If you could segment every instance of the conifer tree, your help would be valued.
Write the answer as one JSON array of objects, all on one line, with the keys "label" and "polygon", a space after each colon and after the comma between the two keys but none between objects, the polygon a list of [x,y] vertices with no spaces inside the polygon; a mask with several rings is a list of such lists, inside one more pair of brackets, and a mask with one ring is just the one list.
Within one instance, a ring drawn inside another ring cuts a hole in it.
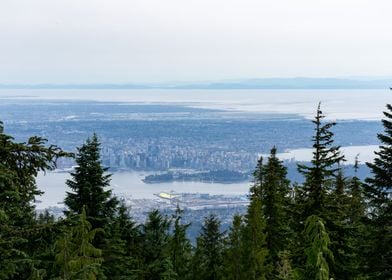
[{"label": "conifer tree", "polygon": [[348,194],[350,198],[349,211],[350,223],[357,225],[362,224],[365,217],[366,211],[366,203],[364,199],[364,185],[358,177],[358,173],[359,165],[358,154],[355,159],[354,168],[354,176],[349,180],[348,185]]},{"label": "conifer tree", "polygon": [[266,235],[266,246],[268,250],[268,255],[266,263],[273,267],[269,279],[271,279],[277,274],[276,269],[276,265],[279,260],[279,253],[288,248],[288,238],[289,233],[287,208],[289,204],[288,193],[289,195],[289,182],[286,177],[287,173],[287,169],[283,164],[276,156],[276,150],[275,146],[272,150],[267,162],[262,168],[263,177],[262,190],[263,212],[266,223],[265,229]]},{"label": "conifer tree", "polygon": [[41,280],[45,279],[45,278],[47,275],[46,271],[43,269],[37,269],[33,267],[32,268],[32,272],[30,278],[29,276],[29,280]]},{"label": "conifer tree", "polygon": [[40,137],[33,136],[28,139],[27,143],[18,143],[10,136],[4,133],[3,123],[0,121],[0,207],[11,220],[15,226],[25,225],[31,223],[34,218],[34,207],[31,203],[35,201],[36,196],[43,193],[37,189],[35,178],[40,171],[53,170],[56,166],[56,160],[60,157],[69,155],[56,146],[52,145],[45,147],[47,140]]},{"label": "conifer tree", "polygon": [[143,241],[144,241],[141,230],[143,225],[137,225],[130,215],[130,209],[126,206],[124,201],[121,201],[116,214],[115,223],[117,224],[120,231],[121,239],[125,242],[124,246],[125,254],[125,260],[130,267],[132,271],[137,271],[141,269],[143,260]]},{"label": "conifer tree", "polygon": [[122,231],[121,224],[117,217],[114,217],[105,227],[105,236],[104,243],[102,246],[102,253],[103,258],[102,269],[105,275],[111,276],[109,278],[115,280],[124,279],[128,279],[132,274],[133,267],[132,266],[132,257],[127,254],[126,240],[122,238]]},{"label": "conifer tree", "polygon": [[140,272],[141,276],[141,279],[155,280],[162,279],[164,276],[168,279],[175,279],[175,273],[173,269],[173,264],[171,263],[169,247],[170,241],[169,231],[170,225],[170,221],[167,217],[160,214],[158,210],[154,210],[149,213],[147,221],[143,226],[142,237],[143,242],[142,247],[142,267]]},{"label": "conifer tree", "polygon": [[364,197],[364,188],[363,184],[357,175],[359,167],[358,155],[355,160],[354,169],[355,175],[347,181],[347,197],[346,212],[347,210],[346,220],[348,229],[348,234],[347,238],[350,245],[350,252],[349,261],[346,266],[350,270],[351,278],[356,279],[360,279],[360,277],[364,275],[364,268],[366,265],[366,261],[364,257],[364,253],[366,250],[366,237],[367,233],[365,225],[366,219],[366,203]]},{"label": "conifer tree", "polygon": [[265,234],[266,223],[263,211],[263,174],[264,176],[262,160],[264,159],[260,158],[257,165],[254,175],[255,180],[254,185],[250,190],[250,201],[245,218],[245,224],[243,236],[244,253],[244,272],[246,276],[246,279],[266,279],[266,276],[271,269],[272,268],[266,266],[266,258],[268,254],[268,250],[266,246],[266,232]]},{"label": "conifer tree", "polygon": [[187,279],[189,276],[191,256],[191,251],[192,247],[190,242],[186,235],[186,232],[190,224],[181,224],[183,210],[181,210],[178,205],[175,212],[173,219],[174,219],[173,232],[170,241],[170,252],[171,262],[173,266],[173,269],[176,274],[178,279]]},{"label": "conifer tree", "polygon": [[[334,145],[333,135],[331,128],[337,124],[335,122],[323,122],[324,117],[319,104],[315,118],[313,121],[315,133],[312,139],[313,143],[313,155],[310,166],[298,164],[298,171],[305,176],[305,182],[297,191],[295,200],[296,204],[295,209],[296,215],[300,222],[295,230],[299,233],[304,225],[308,217],[316,215],[323,220],[323,224],[329,233],[329,238],[331,238],[331,250],[338,255],[338,252],[344,252],[345,248],[348,244],[342,241],[342,235],[347,235],[347,229],[344,224],[346,211],[345,190],[345,180],[339,164],[344,160],[344,156],[340,152],[340,147]],[[296,240],[297,251],[295,253],[296,265],[302,267],[304,261],[302,257],[303,246],[301,240]],[[332,275],[337,271],[334,266],[329,267]]]},{"label": "conifer tree", "polygon": [[244,271],[243,252],[244,248],[243,241],[243,231],[244,227],[243,220],[242,216],[237,214],[233,216],[233,221],[226,240],[224,258],[224,274],[223,278],[229,280],[239,280],[244,279]]},{"label": "conifer tree", "polygon": [[55,245],[57,253],[56,256],[56,261],[61,268],[61,279],[67,280],[76,279],[96,279],[101,273],[100,268],[102,261],[101,256],[103,252],[99,249],[94,247],[92,242],[97,232],[102,230],[98,228],[94,229],[88,221],[85,209],[83,206],[81,214],[77,215],[77,220],[75,225],[71,227],[70,231],[66,231],[64,235],[57,241]]},{"label": "conifer tree", "polygon": [[339,146],[334,146],[333,134],[330,129],[337,124],[333,122],[329,122],[325,123],[322,121],[325,117],[322,112],[319,103],[314,121],[312,121],[315,126],[315,134],[312,139],[313,143],[313,156],[310,166],[299,164],[298,169],[300,173],[304,174],[305,178],[303,189],[305,201],[304,202],[303,217],[307,217],[314,214],[318,215],[324,211],[325,203],[325,197],[327,193],[332,187],[334,179],[338,170],[337,164],[342,161],[344,157],[341,155]]},{"label": "conifer tree", "polygon": [[43,275],[42,271],[45,271],[46,278],[50,278],[57,275],[57,271],[55,263],[55,256],[53,250],[53,245],[63,230],[62,221],[57,219],[46,210],[44,212],[39,214],[36,220],[35,230],[29,233],[29,237],[28,250],[31,254],[32,262],[31,262],[33,273],[37,275]]},{"label": "conifer tree", "polygon": [[102,253],[100,249],[94,247],[92,243],[97,232],[103,230],[99,228],[92,229],[91,225],[88,221],[84,206],[82,212],[79,216],[78,222],[72,229],[71,235],[72,241],[71,239],[73,250],[72,257],[69,263],[69,266],[72,274],[74,274],[77,278],[88,279],[95,279],[101,274],[100,269],[101,264],[103,260],[101,257]]},{"label": "conifer tree", "polygon": [[0,209],[0,252],[1,256],[0,261],[0,279],[10,279],[17,274],[19,266],[23,264],[28,262],[28,256],[21,248],[23,244],[27,242],[27,240],[21,236],[17,235],[13,235],[14,227],[11,226],[12,222],[9,221],[9,218],[6,214],[4,210]]},{"label": "conifer tree", "polygon": [[111,190],[104,189],[109,186],[111,174],[106,174],[108,168],[102,167],[100,159],[100,144],[97,136],[95,133],[92,138],[87,139],[86,143],[79,148],[76,157],[76,166],[75,171],[71,174],[72,178],[65,183],[71,188],[72,192],[67,192],[65,200],[66,205],[72,213],[81,213],[83,206],[85,206],[88,219],[94,228],[97,227],[103,228],[113,216],[118,202],[116,198],[112,196]]},{"label": "conifer tree", "polygon": [[197,239],[197,244],[194,259],[194,279],[213,280],[221,279],[222,275],[223,263],[223,255],[224,241],[223,237],[224,233],[220,229],[220,221],[216,216],[212,214],[204,218],[204,223],[203,223],[199,237]]},{"label": "conifer tree", "polygon": [[277,279],[282,280],[294,280],[299,279],[299,276],[297,272],[293,269],[290,258],[290,254],[289,251],[284,250],[279,253],[279,263],[278,261],[276,272],[277,272],[276,277]]},{"label": "conifer tree", "polygon": [[31,270],[31,253],[28,249],[30,242],[28,233],[34,232],[37,226],[35,220],[34,206],[33,203],[37,195],[43,194],[37,188],[35,179],[39,171],[53,170],[56,166],[56,162],[57,158],[70,155],[53,145],[46,147],[46,139],[34,136],[29,138],[26,143],[21,143],[15,142],[13,137],[5,134],[2,121],[0,124],[0,257],[0,279],[21,278],[26,277],[26,273]]},{"label": "conifer tree", "polygon": [[368,196],[372,201],[372,204],[377,207],[381,205],[386,205],[390,200],[390,195],[392,191],[392,105],[387,103],[387,111],[384,112],[385,119],[381,120],[384,127],[384,133],[379,133],[377,136],[381,143],[379,151],[375,152],[376,157],[373,163],[367,163],[367,165],[370,169],[372,173],[372,177],[366,179],[367,186],[366,187],[366,192]]},{"label": "conifer tree", "polygon": [[129,208],[126,206],[125,201],[120,201],[119,205],[114,216],[105,227],[105,238],[102,245],[103,258],[102,269],[105,275],[109,275],[111,279],[131,279],[138,274],[133,271],[140,269],[141,257],[141,246],[142,241],[140,237],[140,232],[138,227],[131,217]]},{"label": "conifer tree", "polygon": [[384,112],[385,119],[381,120],[384,127],[384,132],[377,135],[381,143],[379,151],[375,152],[376,157],[372,163],[367,163],[372,173],[372,177],[366,179],[365,191],[366,196],[370,203],[371,217],[370,226],[368,229],[370,233],[368,242],[371,244],[368,254],[369,263],[368,268],[371,279],[392,279],[392,104],[387,104],[387,111]]},{"label": "conifer tree", "polygon": [[330,274],[337,279],[353,279],[359,274],[359,266],[358,257],[356,254],[355,242],[353,236],[358,229],[353,227],[353,225],[350,221],[350,211],[351,197],[348,196],[348,180],[344,175],[343,169],[339,162],[337,173],[334,184],[334,189],[326,197],[325,210],[322,214],[324,218],[326,227],[331,241],[330,248],[334,256],[334,265],[330,267]]},{"label": "conifer tree", "polygon": [[323,221],[318,217],[314,215],[308,217],[305,223],[304,236],[306,244],[305,252],[306,258],[306,263],[304,275],[304,279],[326,280],[330,280],[329,268],[329,264],[333,261],[333,255],[330,249],[329,250],[330,241],[329,237],[324,225]]}]

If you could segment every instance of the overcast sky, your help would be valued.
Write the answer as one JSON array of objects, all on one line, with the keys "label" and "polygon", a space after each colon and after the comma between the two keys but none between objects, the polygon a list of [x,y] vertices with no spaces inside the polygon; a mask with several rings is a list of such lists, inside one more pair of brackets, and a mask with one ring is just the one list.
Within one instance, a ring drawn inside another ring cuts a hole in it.
[{"label": "overcast sky", "polygon": [[307,76],[314,77],[358,76],[392,76],[392,0],[142,0],[0,0],[0,83],[67,83],[132,82],[187,81],[248,78]]}]

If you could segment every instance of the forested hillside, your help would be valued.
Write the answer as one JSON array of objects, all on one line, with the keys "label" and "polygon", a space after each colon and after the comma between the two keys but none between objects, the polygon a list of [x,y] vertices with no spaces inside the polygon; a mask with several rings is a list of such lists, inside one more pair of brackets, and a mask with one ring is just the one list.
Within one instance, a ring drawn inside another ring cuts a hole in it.
[{"label": "forested hillside", "polygon": [[[255,165],[253,185],[248,192],[250,202],[245,215],[236,215],[228,231],[221,231],[219,217],[212,215],[206,216],[195,245],[187,238],[187,230],[190,225],[182,222],[182,209],[178,208],[173,216],[165,216],[157,210],[150,212],[144,224],[137,224],[132,218],[132,210],[112,194],[109,188],[111,176],[101,162],[99,137],[94,134],[73,154],[63,151],[60,147],[49,145],[45,139],[35,136],[20,144],[4,131],[4,126],[0,122],[0,279],[166,279],[196,279],[204,280],[230,279],[234,280],[265,279],[392,279],[392,106],[388,103],[382,123],[385,130],[377,136],[381,145],[373,162],[367,163],[373,175],[362,182],[357,176],[346,176],[343,171],[344,155],[334,143],[333,122],[326,122],[319,105],[313,124],[313,158],[309,165],[297,165],[303,177],[303,183],[290,182],[287,178],[287,169],[277,155],[277,147],[271,147],[270,157],[259,159]],[[53,170],[56,166],[56,160],[61,157],[74,157],[77,165],[66,184],[69,188],[64,202],[68,209],[62,218],[56,219],[48,213],[37,215],[33,204],[40,191],[37,187],[35,179],[39,172]]]}]

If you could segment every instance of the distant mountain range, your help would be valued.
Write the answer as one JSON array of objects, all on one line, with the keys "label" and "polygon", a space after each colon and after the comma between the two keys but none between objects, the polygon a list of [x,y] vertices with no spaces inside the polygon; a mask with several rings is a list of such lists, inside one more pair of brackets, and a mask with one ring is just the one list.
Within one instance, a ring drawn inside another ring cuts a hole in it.
[{"label": "distant mountain range", "polygon": [[111,83],[61,84],[0,84],[0,89],[389,89],[392,85],[392,78],[379,78],[381,79],[371,78],[307,78],[297,77],[299,78],[268,78],[254,79],[232,80],[212,81],[192,82],[142,83],[125,83],[121,84]]}]

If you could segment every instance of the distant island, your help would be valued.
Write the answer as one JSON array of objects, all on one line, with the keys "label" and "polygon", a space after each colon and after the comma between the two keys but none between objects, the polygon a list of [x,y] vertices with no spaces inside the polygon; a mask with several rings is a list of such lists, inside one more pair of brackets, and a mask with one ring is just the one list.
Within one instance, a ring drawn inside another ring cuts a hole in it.
[{"label": "distant island", "polygon": [[179,181],[194,182],[219,183],[225,184],[238,183],[251,180],[250,173],[246,173],[228,170],[215,170],[216,171],[193,172],[195,173],[181,172],[174,172],[170,171],[160,174],[155,174],[146,176],[142,181],[148,184],[163,183]]},{"label": "distant island", "polygon": [[42,84],[0,84],[0,89],[213,89],[217,90],[222,89],[388,89],[392,83],[392,78],[379,78],[375,77],[367,78],[319,78],[297,77],[291,78],[264,78],[208,81],[192,82],[174,82],[152,83],[124,83],[120,84],[114,83],[94,83],[62,84],[40,83]]}]

